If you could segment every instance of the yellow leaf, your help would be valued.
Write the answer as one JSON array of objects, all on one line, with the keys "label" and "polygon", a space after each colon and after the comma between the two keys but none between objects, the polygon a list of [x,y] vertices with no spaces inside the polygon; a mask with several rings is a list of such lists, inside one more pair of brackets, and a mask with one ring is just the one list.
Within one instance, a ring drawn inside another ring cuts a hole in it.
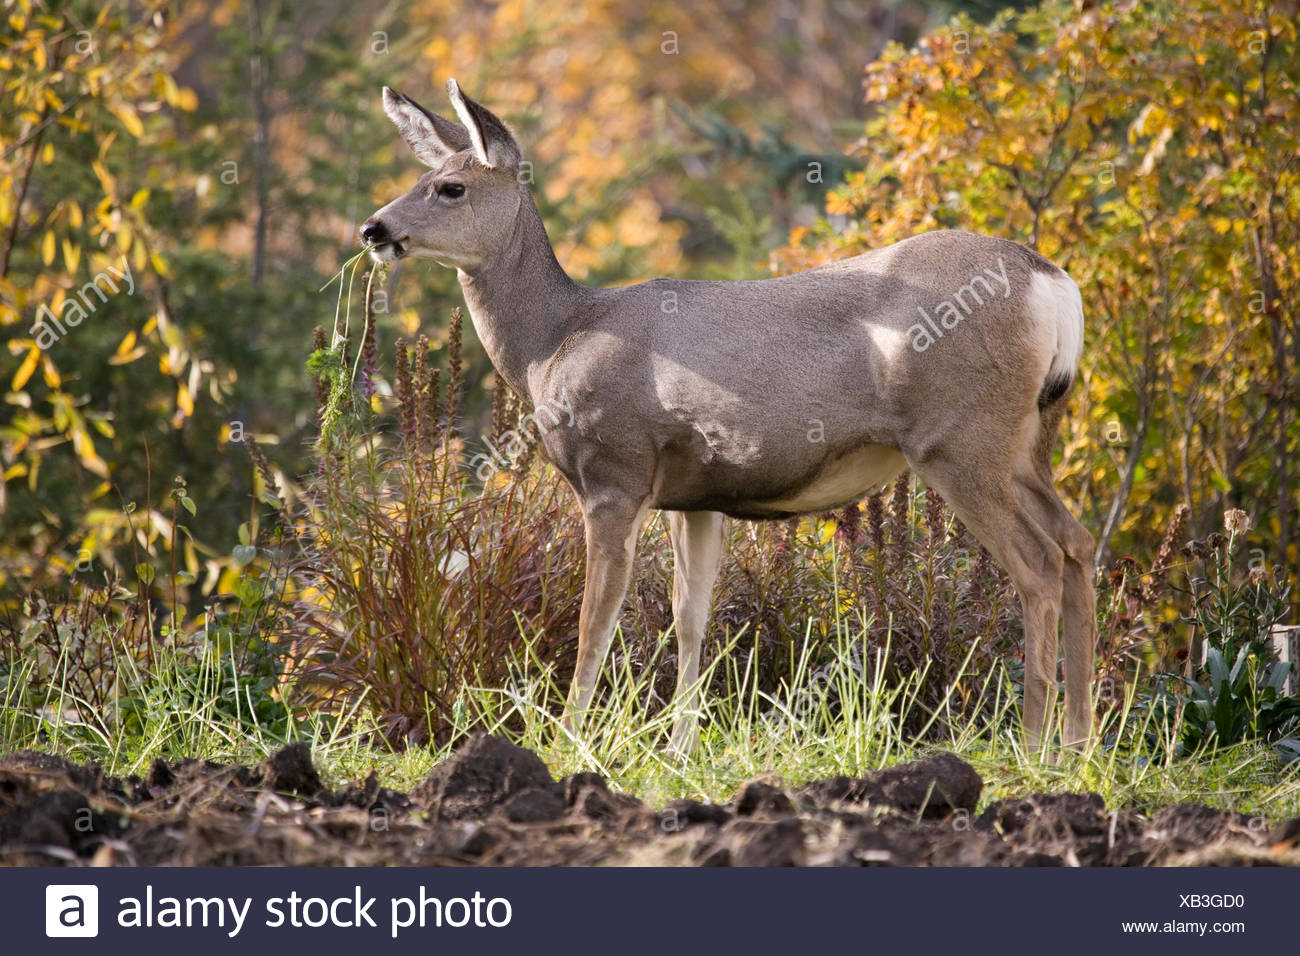
[{"label": "yellow leaf", "polygon": [[129,104],[118,103],[109,105],[110,111],[119,119],[130,134],[137,139],[143,136],[144,128],[134,109]]},{"label": "yellow leaf", "polygon": [[52,264],[55,256],[56,242],[56,238],[53,231],[47,231],[43,236],[41,248],[41,257],[44,265],[48,266]]},{"label": "yellow leaf", "polygon": [[[118,352],[109,358],[108,363],[113,366],[119,366],[129,364],[137,360],[145,355],[147,351],[144,345],[137,345],[128,351],[122,352],[120,346]],[[134,332],[130,334],[134,337]]]},{"label": "yellow leaf", "polygon": [[92,440],[83,427],[76,427],[72,433],[73,447],[82,465],[88,470],[103,477],[108,477],[108,469],[106,464],[96,451]]},{"label": "yellow leaf", "polygon": [[178,384],[177,399],[177,406],[181,413],[186,417],[192,416],[194,412],[194,404],[190,392],[185,383]]},{"label": "yellow leaf", "polygon": [[111,197],[114,193],[115,189],[115,181],[104,165],[97,159],[92,161],[91,165],[93,170],[99,179],[106,194]]},{"label": "yellow leaf", "polygon": [[135,330],[130,330],[123,339],[115,351],[115,355],[120,356],[127,354],[131,350],[135,343],[137,338],[137,334]]},{"label": "yellow leaf", "polygon": [[41,354],[39,349],[34,346],[29,349],[25,359],[12,380],[11,391],[18,391],[27,383],[37,366]]},{"label": "yellow leaf", "polygon": [[69,273],[75,273],[78,266],[81,253],[80,247],[72,243],[68,238],[62,239],[62,248],[65,265]]},{"label": "yellow leaf", "polygon": [[188,112],[192,112],[197,109],[197,97],[194,91],[187,87],[178,89],[176,104],[180,109]]},{"label": "yellow leaf", "polygon": [[57,370],[50,359],[47,355],[42,354],[41,359],[44,380],[47,386],[53,389],[58,389],[61,385],[61,377]]}]

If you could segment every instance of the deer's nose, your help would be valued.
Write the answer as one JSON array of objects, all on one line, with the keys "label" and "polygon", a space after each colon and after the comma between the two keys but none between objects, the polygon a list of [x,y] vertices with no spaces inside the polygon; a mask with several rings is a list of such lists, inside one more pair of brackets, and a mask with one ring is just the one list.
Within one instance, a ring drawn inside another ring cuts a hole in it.
[{"label": "deer's nose", "polygon": [[372,245],[378,244],[386,241],[388,234],[387,230],[383,223],[374,219],[370,219],[363,224],[360,230],[360,235],[365,242]]}]

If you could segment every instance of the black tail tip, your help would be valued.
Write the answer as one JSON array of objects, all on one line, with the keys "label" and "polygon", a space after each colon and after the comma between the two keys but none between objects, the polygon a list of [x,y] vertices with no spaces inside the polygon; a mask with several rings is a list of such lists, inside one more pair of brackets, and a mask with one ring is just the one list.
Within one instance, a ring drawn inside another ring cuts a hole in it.
[{"label": "black tail tip", "polygon": [[1073,381],[1073,376],[1067,375],[1049,378],[1043,385],[1038,397],[1038,407],[1040,412],[1063,397],[1069,390]]}]

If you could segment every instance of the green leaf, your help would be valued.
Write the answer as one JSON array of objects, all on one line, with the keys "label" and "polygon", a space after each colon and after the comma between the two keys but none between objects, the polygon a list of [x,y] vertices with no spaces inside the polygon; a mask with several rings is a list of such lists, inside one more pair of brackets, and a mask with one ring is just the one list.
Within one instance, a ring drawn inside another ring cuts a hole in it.
[{"label": "green leaf", "polygon": [[1269,669],[1266,685],[1280,695],[1283,691],[1284,687],[1291,668],[1291,662],[1274,662]]},{"label": "green leaf", "polygon": [[192,516],[197,514],[197,510],[194,501],[188,496],[183,495],[180,499],[181,504]]},{"label": "green leaf", "polygon": [[261,601],[263,594],[263,588],[261,582],[248,578],[240,581],[238,588],[238,596],[241,603],[246,607],[254,607]]},{"label": "green leaf", "polygon": [[254,545],[242,544],[236,546],[233,550],[233,557],[239,567],[244,567],[251,563],[256,557],[257,549]]},{"label": "green leaf", "polygon": [[136,566],[136,571],[137,577],[145,586],[149,586],[154,579],[155,571],[153,567],[147,563],[142,562]]}]

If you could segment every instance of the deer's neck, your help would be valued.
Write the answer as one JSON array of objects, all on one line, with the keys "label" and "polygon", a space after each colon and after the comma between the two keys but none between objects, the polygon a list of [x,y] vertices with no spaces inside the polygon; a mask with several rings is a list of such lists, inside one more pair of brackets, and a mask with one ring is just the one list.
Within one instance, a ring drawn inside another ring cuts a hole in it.
[{"label": "deer's neck", "polygon": [[583,300],[594,291],[573,281],[558,263],[541,219],[530,195],[525,194],[509,247],[473,271],[460,270],[459,279],[477,334],[495,369],[516,393],[534,400],[529,388],[529,369],[550,359],[575,323]]}]

